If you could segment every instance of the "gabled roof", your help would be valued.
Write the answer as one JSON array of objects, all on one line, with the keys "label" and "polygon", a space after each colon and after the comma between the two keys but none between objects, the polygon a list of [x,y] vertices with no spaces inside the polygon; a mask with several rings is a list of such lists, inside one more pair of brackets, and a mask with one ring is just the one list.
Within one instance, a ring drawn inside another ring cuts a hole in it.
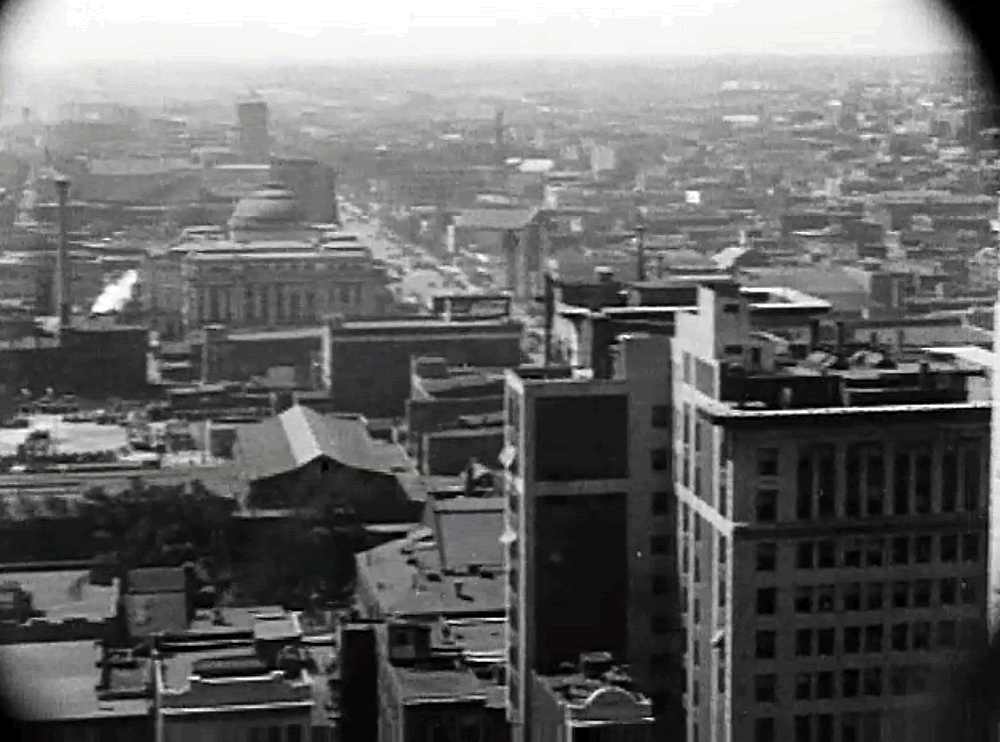
[{"label": "gabled roof", "polygon": [[240,429],[238,434],[243,466],[252,479],[263,479],[300,468],[320,458],[327,458],[347,467],[375,473],[391,474],[395,467],[406,465],[405,456],[398,447],[382,445],[370,437],[362,419],[356,418],[325,416],[301,405],[296,405],[280,415]]}]

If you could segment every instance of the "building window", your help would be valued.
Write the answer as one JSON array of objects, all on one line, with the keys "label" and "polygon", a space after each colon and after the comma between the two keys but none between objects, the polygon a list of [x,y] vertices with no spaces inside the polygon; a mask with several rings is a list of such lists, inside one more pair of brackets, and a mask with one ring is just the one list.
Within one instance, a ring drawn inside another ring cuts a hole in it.
[{"label": "building window", "polygon": [[878,538],[868,539],[866,546],[866,563],[868,567],[882,567],[884,562],[884,550],[885,546],[884,539]]},{"label": "building window", "polygon": [[754,742],[775,742],[776,738],[775,729],[775,722],[774,718],[759,718],[755,720],[755,729]]},{"label": "building window", "polygon": [[795,700],[812,700],[812,682],[813,676],[809,673],[798,673],[795,679]]},{"label": "building window", "polygon": [[775,448],[759,448],[757,451],[757,472],[759,476],[777,476],[779,463],[779,449]]},{"label": "building window", "polygon": [[865,628],[865,652],[874,653],[882,652],[883,629],[883,625],[872,625]]},{"label": "building window", "polygon": [[922,608],[930,607],[931,603],[932,585],[932,580],[922,579],[924,580],[918,580],[914,583],[913,598],[913,607]]},{"label": "building window", "polygon": [[843,630],[843,651],[846,653],[859,653],[861,644],[861,636],[860,627],[845,627]]},{"label": "building window", "polygon": [[796,631],[795,640],[795,646],[796,656],[812,656],[813,652],[813,631],[810,629],[801,629]]},{"label": "building window", "polygon": [[835,644],[835,629],[831,628],[823,628],[817,630],[817,654],[824,657],[833,655]]},{"label": "building window", "polygon": [[670,537],[663,535],[656,535],[651,538],[651,553],[654,555],[660,555],[668,553],[670,546]]},{"label": "building window", "polygon": [[962,545],[962,559],[966,562],[976,562],[979,558],[979,535],[974,533],[963,534]]},{"label": "building window", "polygon": [[755,657],[758,659],[774,659],[776,655],[776,632],[769,630],[757,630],[755,636]]},{"label": "building window", "polygon": [[880,582],[867,583],[866,592],[866,610],[881,610],[883,606],[884,585]]},{"label": "building window", "polygon": [[757,520],[761,522],[775,522],[777,515],[777,501],[778,491],[774,489],[764,489],[757,492],[756,507]]},{"label": "building window", "polygon": [[932,459],[930,451],[926,448],[921,448],[917,453],[914,481],[914,511],[919,514],[926,514],[931,512]]},{"label": "building window", "polygon": [[966,511],[971,512],[978,510],[980,501],[980,446],[978,441],[966,441],[962,443],[963,453],[963,470],[962,483],[964,506]]},{"label": "building window", "polygon": [[670,501],[670,493],[668,492],[659,491],[653,493],[653,503],[652,507],[654,515],[663,515],[669,513]]},{"label": "building window", "polygon": [[773,615],[776,613],[777,593],[776,588],[770,587],[768,588],[760,588],[757,590],[756,609],[758,615]]},{"label": "building window", "polygon": [[831,540],[820,540],[817,544],[817,566],[822,569],[834,568],[836,560],[836,551],[835,542]]},{"label": "building window", "polygon": [[962,596],[962,602],[966,605],[978,605],[978,580],[967,577],[960,580],[960,589]]},{"label": "building window", "polygon": [[841,715],[841,742],[861,742],[861,733],[860,714],[856,713],[846,713]]},{"label": "building window", "polygon": [[911,456],[910,452],[898,452],[895,457],[895,476],[893,489],[894,495],[894,515],[909,515],[910,503],[911,471],[910,473]]},{"label": "building window", "polygon": [[860,687],[860,671],[856,669],[847,669],[842,671],[842,689],[844,698],[850,698],[858,696]]},{"label": "building window", "polygon": [[856,611],[860,610],[861,604],[861,583],[848,583],[843,586],[843,611]]},{"label": "building window", "polygon": [[695,625],[700,624],[701,615],[700,614],[700,599],[696,596],[693,601],[692,610],[692,618]]},{"label": "building window", "polygon": [[959,482],[958,455],[957,451],[953,446],[949,446],[944,452],[942,458],[941,511],[947,513],[954,512],[957,507],[957,498]]},{"label": "building window", "polygon": [[835,611],[835,585],[820,585],[817,590],[816,608],[817,612],[822,612],[826,613]]},{"label": "building window", "polygon": [[958,555],[958,537],[954,535],[941,536],[940,545],[940,560],[943,562],[956,562]]},{"label": "building window", "polygon": [[898,565],[905,565],[909,563],[909,538],[905,536],[900,537],[896,537],[892,539],[892,563]]},{"label": "building window", "polygon": [[927,535],[922,535],[915,538],[914,562],[920,564],[926,564],[932,562],[933,541],[931,536]]},{"label": "building window", "polygon": [[796,613],[811,613],[813,609],[813,586],[797,586],[795,592],[794,609]]},{"label": "building window", "polygon": [[816,716],[817,723],[816,727],[817,733],[817,742],[834,742],[834,720],[832,714],[820,714]]},{"label": "building window", "polygon": [[755,698],[757,703],[771,703],[777,701],[777,676],[773,674],[767,674],[765,675],[759,675],[755,676]]},{"label": "building window", "polygon": [[815,690],[817,699],[829,699],[833,697],[834,693],[834,673],[831,671],[823,671],[816,674],[816,686]]},{"label": "building window", "polygon": [[795,742],[812,742],[811,729],[811,717],[804,715],[798,715],[794,717]]},{"label": "building window", "polygon": [[801,520],[808,520],[812,518],[812,507],[815,491],[813,458],[811,448],[806,448],[800,451],[798,465],[796,499],[796,517]]},{"label": "building window", "polygon": [[286,742],[303,742],[303,726],[296,724],[287,727],[287,731]]},{"label": "building window", "polygon": [[862,551],[860,541],[854,540],[844,546],[843,566],[847,568],[857,568],[861,567],[861,555]]},{"label": "building window", "polygon": [[798,569],[812,569],[814,566],[814,559],[815,545],[811,542],[798,542],[796,549],[796,565]]},{"label": "building window", "polygon": [[700,706],[700,684],[698,681],[694,681],[692,685],[692,705],[696,707]]},{"label": "building window", "polygon": [[909,592],[910,586],[908,582],[904,581],[900,581],[892,583],[892,604],[894,608],[906,608],[909,604]]},{"label": "building window", "polygon": [[768,572],[775,571],[776,567],[777,545],[774,543],[758,543],[756,546],[756,570]]},{"label": "building window", "polygon": [[913,623],[912,650],[925,650],[930,648],[930,623],[926,621],[917,621]]},{"label": "building window", "polygon": [[653,405],[651,409],[651,423],[652,427],[657,429],[669,427],[671,418],[670,409],[670,405]]},{"label": "building window", "polygon": [[957,578],[945,578],[940,580],[939,585],[939,597],[941,605],[954,605],[957,601]]},{"label": "building window", "polygon": [[881,668],[866,668],[863,673],[864,694],[867,696],[877,697],[882,695],[882,672]]},{"label": "building window", "polygon": [[666,448],[657,448],[651,450],[651,465],[653,471],[665,471],[668,467],[668,453]]},{"label": "building window", "polygon": [[898,651],[903,652],[908,651],[909,639],[909,626],[906,622],[893,625],[891,635],[892,651]]}]

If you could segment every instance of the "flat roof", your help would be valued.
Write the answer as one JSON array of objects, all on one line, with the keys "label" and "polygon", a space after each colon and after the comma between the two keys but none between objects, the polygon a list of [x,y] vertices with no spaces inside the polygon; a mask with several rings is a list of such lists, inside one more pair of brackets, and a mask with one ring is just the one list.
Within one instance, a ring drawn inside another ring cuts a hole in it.
[{"label": "flat roof", "polygon": [[[95,688],[101,675],[97,664],[101,658],[101,649],[91,640],[83,641],[15,644],[0,646],[0,676],[3,680],[6,709],[15,717],[23,721],[59,721],[146,716],[151,703],[145,699],[101,700]],[[131,683],[125,682],[125,686],[142,687],[134,678]]]},{"label": "flat roof", "polygon": [[16,582],[32,596],[34,608],[45,612],[45,618],[56,621],[68,618],[79,617],[95,620],[104,620],[116,615],[117,586],[101,586],[90,584],[89,570],[60,570],[56,571],[22,572],[6,572],[0,575],[0,580]]}]

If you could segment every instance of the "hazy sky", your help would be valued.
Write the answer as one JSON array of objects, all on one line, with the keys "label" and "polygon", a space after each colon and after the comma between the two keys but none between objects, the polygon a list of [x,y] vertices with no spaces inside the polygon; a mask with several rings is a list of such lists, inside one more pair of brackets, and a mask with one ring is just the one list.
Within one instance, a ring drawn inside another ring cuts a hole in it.
[{"label": "hazy sky", "polygon": [[488,4],[458,0],[379,0],[310,2],[306,0],[25,0],[9,14],[2,33],[3,56],[16,67],[60,66],[88,60],[215,59],[230,61],[281,59],[407,58],[462,55],[513,56],[794,52],[840,52],[907,53],[955,48],[960,42],[943,12],[930,0],[626,0],[586,5],[568,0],[501,0]]}]

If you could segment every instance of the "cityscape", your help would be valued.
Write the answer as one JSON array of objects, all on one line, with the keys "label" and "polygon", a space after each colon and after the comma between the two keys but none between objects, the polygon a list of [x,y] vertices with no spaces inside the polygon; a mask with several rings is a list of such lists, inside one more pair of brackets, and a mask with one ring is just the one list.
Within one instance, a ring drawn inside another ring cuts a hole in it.
[{"label": "cityscape", "polygon": [[483,60],[98,63],[5,76],[0,132],[0,691],[24,739],[66,742],[871,742],[994,738],[978,668],[1000,625],[1000,515],[991,508],[1000,457],[992,443],[1000,281],[1000,115],[977,56],[963,49],[921,54],[785,54]]}]

